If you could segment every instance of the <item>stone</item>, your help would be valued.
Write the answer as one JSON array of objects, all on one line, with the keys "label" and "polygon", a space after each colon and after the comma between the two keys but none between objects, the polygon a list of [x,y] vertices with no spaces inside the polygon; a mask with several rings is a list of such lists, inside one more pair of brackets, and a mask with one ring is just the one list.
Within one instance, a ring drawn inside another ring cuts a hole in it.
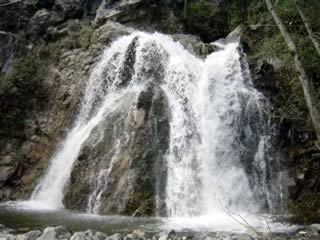
[{"label": "stone", "polygon": [[97,13],[94,21],[98,25],[102,25],[109,20],[120,22],[127,22],[131,20],[135,19],[140,16],[143,15],[143,12],[140,12],[138,6],[145,0],[127,0],[113,1],[103,0],[98,9],[97,8]]},{"label": "stone", "polygon": [[307,234],[307,232],[305,231],[299,231],[298,233],[299,235],[303,235],[303,236]]},{"label": "stone", "polygon": [[70,240],[105,240],[107,237],[107,235],[101,232],[97,232],[95,233],[91,230],[87,230],[84,232],[75,232],[72,236]]},{"label": "stone", "polygon": [[310,227],[314,229],[318,229],[316,230],[320,231],[320,224],[311,224]]},{"label": "stone", "polygon": [[104,240],[108,238],[108,235],[104,234],[106,233],[100,232],[99,231],[95,233],[95,236],[96,240]]},{"label": "stone", "polygon": [[3,72],[8,72],[11,68],[13,62],[13,58],[17,43],[16,37],[14,34],[3,31],[0,30],[0,73]]},{"label": "stone", "polygon": [[137,229],[133,231],[133,235],[134,234],[142,238],[146,237],[145,236],[145,231],[144,233],[143,229]]},{"label": "stone", "polygon": [[84,12],[84,8],[85,0],[67,0],[69,1],[61,0],[56,0],[55,3],[54,7],[53,7],[55,11],[61,13],[61,17],[62,17],[65,19],[77,18],[81,18]]},{"label": "stone", "polygon": [[8,234],[14,231],[12,230],[14,229],[9,228],[8,229],[5,225],[1,224],[0,225],[0,233],[3,234]]},{"label": "stone", "polygon": [[231,33],[229,33],[225,39],[225,43],[240,42],[241,38],[241,33],[242,35],[243,30],[241,26],[236,27]]},{"label": "stone", "polygon": [[93,234],[91,230],[88,230],[84,232],[75,232],[72,236],[70,240],[89,240],[93,239]]},{"label": "stone", "polygon": [[127,240],[142,240],[145,238],[138,236],[140,235],[133,234],[135,233],[131,233],[126,235]]},{"label": "stone", "polygon": [[28,26],[28,33],[32,35],[35,39],[39,35],[45,34],[47,29],[50,27],[48,26],[54,25],[61,21],[63,19],[57,15],[56,12],[50,11],[46,9],[42,9],[38,11],[37,11],[34,16],[30,19]]},{"label": "stone", "polygon": [[60,24],[56,26],[51,26],[47,29],[47,33],[50,38],[54,39],[58,39],[72,33],[80,30],[81,29],[81,25],[79,20],[77,19],[71,19],[67,21]]},{"label": "stone", "polygon": [[66,227],[62,226],[57,226],[59,227],[50,227],[46,228],[42,234],[37,240],[69,240],[71,236],[70,232],[69,231]]},{"label": "stone", "polygon": [[200,56],[203,43],[202,42],[200,38],[196,36],[183,34],[174,34],[173,37],[173,39],[177,41],[187,50],[191,53],[191,54]]},{"label": "stone", "polygon": [[[99,206],[98,213],[105,214],[147,215],[152,215],[154,200],[154,185],[158,176],[165,176],[165,174],[152,174],[153,170],[165,172],[163,156],[168,146],[169,116],[167,99],[161,88],[156,84],[145,84],[143,91],[137,94],[132,92],[121,99],[121,106],[117,107],[108,117],[109,120],[100,122],[92,131],[88,139],[83,143],[80,157],[75,164],[71,174],[70,183],[63,200],[66,207],[70,209],[86,210],[89,196],[94,190],[96,180],[99,176],[101,170],[110,168],[111,163],[112,167],[108,174],[108,180],[99,197],[102,204]],[[123,137],[132,132],[134,133],[126,145],[121,145],[121,150],[113,159],[112,152],[119,140],[124,141]],[[136,112],[144,111],[144,125],[135,123]],[[165,180],[159,181],[159,188],[165,189]],[[136,104],[137,111],[131,111],[133,105]],[[154,163],[157,160],[159,165],[156,169]],[[149,74],[154,74],[151,70]],[[90,161],[90,159],[95,159],[95,161]],[[160,195],[161,199],[165,196]],[[156,78],[151,75],[150,78]]]},{"label": "stone", "polygon": [[94,33],[92,38],[92,42],[95,43],[101,43],[105,45],[109,44],[118,38],[133,33],[135,30],[132,28],[127,27],[119,23],[114,22],[112,21],[108,21],[107,23],[97,29]]},{"label": "stone", "polygon": [[42,234],[41,231],[37,230],[35,230],[33,231],[28,232],[24,235],[26,236],[26,240],[35,240]]},{"label": "stone", "polygon": [[1,166],[0,169],[0,187],[11,177],[16,170],[16,166]]},{"label": "stone", "polygon": [[16,240],[16,237],[14,235],[10,234],[1,234],[0,232],[0,240]]},{"label": "stone", "polygon": [[15,164],[15,160],[12,154],[7,154],[9,155],[1,156],[0,157],[0,166],[13,165]]},{"label": "stone", "polygon": [[123,238],[121,234],[117,233],[115,234],[114,234],[110,236],[107,238],[105,239],[108,240],[123,240]]}]

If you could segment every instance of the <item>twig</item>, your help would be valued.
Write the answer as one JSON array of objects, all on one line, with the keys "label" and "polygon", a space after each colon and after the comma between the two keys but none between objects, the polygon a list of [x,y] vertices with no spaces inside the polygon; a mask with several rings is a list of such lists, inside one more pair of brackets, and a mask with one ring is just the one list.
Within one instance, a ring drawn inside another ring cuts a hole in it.
[{"label": "twig", "polygon": [[[220,205],[225,212],[234,220],[241,225],[245,227],[250,230],[254,231],[257,235],[260,235],[260,233],[245,220],[242,216],[238,214],[232,213],[225,208],[222,204],[220,198],[219,201]],[[232,216],[235,215],[239,217],[240,217],[243,222],[239,221],[236,217]]]},{"label": "twig", "polygon": [[4,7],[10,5],[21,2],[22,1],[24,0],[17,0],[13,2],[4,3],[6,4],[1,4],[0,7]]}]

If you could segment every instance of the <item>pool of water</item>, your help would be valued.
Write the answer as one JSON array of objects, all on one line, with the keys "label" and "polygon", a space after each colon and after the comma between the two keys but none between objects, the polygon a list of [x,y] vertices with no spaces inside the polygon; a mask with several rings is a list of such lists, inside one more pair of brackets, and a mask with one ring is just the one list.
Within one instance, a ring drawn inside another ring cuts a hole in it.
[{"label": "pool of water", "polygon": [[148,233],[155,233],[165,231],[174,230],[178,232],[237,232],[246,232],[251,227],[260,232],[288,232],[293,231],[296,227],[274,221],[270,216],[261,216],[245,214],[231,216],[225,212],[220,212],[213,215],[188,218],[166,218],[144,217],[104,216],[81,213],[64,209],[59,210],[46,208],[35,202],[11,202],[0,204],[0,223],[6,226],[14,229],[20,232],[25,232],[36,229],[42,230],[47,227],[61,225],[68,227],[72,231],[81,231],[89,229],[101,231],[107,233],[120,233],[131,232],[136,229],[142,229]]}]

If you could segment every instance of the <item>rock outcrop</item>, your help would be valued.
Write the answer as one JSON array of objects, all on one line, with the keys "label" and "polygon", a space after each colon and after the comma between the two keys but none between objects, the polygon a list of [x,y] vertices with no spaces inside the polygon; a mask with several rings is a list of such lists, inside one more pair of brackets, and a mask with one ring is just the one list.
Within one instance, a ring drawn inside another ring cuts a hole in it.
[{"label": "rock outcrop", "polygon": [[[124,103],[119,106],[108,115],[107,119],[96,127],[83,145],[81,153],[73,169],[70,184],[64,200],[66,208],[86,210],[107,214],[143,215],[155,213],[156,200],[164,201],[165,173],[165,163],[163,157],[168,147],[169,125],[169,112],[165,95],[159,87],[154,82],[146,85],[144,90],[138,96],[134,94],[126,96],[120,101]],[[157,196],[157,188],[161,195]]]}]

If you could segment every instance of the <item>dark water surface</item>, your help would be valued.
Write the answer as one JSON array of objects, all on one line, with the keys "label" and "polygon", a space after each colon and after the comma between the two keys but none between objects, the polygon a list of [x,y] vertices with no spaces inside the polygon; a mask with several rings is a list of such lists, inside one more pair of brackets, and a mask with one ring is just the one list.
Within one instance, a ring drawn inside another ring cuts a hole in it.
[{"label": "dark water surface", "polygon": [[36,202],[9,202],[0,204],[0,223],[21,233],[37,229],[42,230],[49,226],[58,226],[60,225],[68,227],[72,232],[90,229],[104,232],[108,234],[117,233],[127,233],[137,229],[142,229],[144,232],[152,234],[164,231],[174,230],[178,232],[232,232],[236,233],[243,232],[247,232],[248,228],[238,222],[244,219],[259,232],[269,232],[270,228],[274,232],[288,232],[294,230],[296,226],[290,226],[284,223],[275,222],[267,216],[258,217],[255,215],[243,215],[237,221],[223,212],[217,212],[213,215],[188,218],[179,218],[173,219],[169,218],[141,217],[109,216],[105,216],[81,213],[64,209],[56,210],[43,208]]},{"label": "dark water surface", "polygon": [[89,229],[102,231],[106,233],[125,232],[129,232],[142,227],[147,232],[156,232],[161,231],[161,227],[163,223],[162,219],[154,218],[124,217],[125,216],[102,216],[89,214],[85,214],[63,209],[59,210],[38,210],[25,208],[14,204],[4,204],[0,206],[0,223],[19,232],[25,232],[36,229],[42,230],[49,226],[55,226],[62,225],[67,227],[72,231],[81,231]]}]

